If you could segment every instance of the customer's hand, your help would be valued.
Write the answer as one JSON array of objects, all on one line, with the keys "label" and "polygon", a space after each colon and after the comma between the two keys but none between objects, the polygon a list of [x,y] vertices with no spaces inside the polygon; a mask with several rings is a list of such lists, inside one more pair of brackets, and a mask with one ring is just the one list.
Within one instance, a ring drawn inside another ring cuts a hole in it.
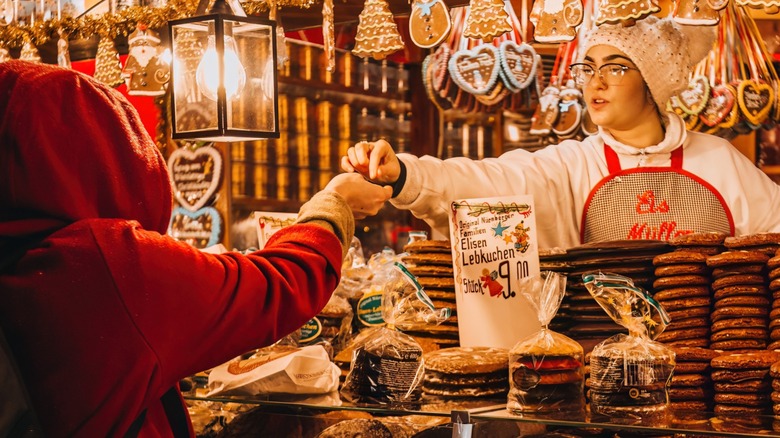
[{"label": "customer's hand", "polygon": [[379,140],[375,142],[359,142],[347,150],[347,155],[342,157],[341,164],[342,168],[348,172],[356,172],[373,182],[381,184],[392,184],[396,182],[400,175],[400,166],[399,161],[391,145],[384,140]]},{"label": "customer's hand", "polygon": [[345,173],[335,176],[327,185],[324,190],[331,190],[337,192],[346,200],[352,211],[356,219],[360,219],[377,214],[386,201],[392,196],[392,187],[388,185],[384,186],[378,185],[367,181],[364,177],[357,173]]}]

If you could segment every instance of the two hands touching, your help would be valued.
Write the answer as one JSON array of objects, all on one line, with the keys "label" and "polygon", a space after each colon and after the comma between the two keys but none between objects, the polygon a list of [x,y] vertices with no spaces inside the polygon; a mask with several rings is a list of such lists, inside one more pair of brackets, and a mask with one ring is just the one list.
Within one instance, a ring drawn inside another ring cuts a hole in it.
[{"label": "two hands touching", "polygon": [[374,142],[360,142],[348,149],[346,156],[342,157],[341,166],[347,173],[337,175],[328,183],[325,189],[335,191],[345,198],[356,219],[360,219],[377,214],[386,201],[392,196],[393,189],[391,185],[399,178],[401,169],[399,161],[390,145],[384,139]]}]

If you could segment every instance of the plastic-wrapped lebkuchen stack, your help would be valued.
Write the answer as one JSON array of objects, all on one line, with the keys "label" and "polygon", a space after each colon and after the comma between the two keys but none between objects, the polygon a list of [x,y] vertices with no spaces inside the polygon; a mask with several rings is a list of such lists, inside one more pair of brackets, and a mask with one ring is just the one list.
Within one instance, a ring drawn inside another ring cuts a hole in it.
[{"label": "plastic-wrapped lebkuchen stack", "polygon": [[401,259],[408,270],[414,275],[436,308],[451,308],[451,316],[445,321],[439,325],[431,324],[412,330],[402,330],[407,334],[415,338],[420,344],[425,352],[433,351],[437,349],[458,346],[459,341],[452,256],[449,240],[421,240],[410,243],[404,247],[404,252],[409,254]]}]

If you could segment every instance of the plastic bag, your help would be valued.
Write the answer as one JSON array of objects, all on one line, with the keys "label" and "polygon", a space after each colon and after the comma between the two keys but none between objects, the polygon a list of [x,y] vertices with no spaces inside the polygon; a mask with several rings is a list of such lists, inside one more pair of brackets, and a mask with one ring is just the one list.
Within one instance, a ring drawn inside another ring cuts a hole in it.
[{"label": "plastic bag", "polygon": [[565,292],[566,276],[550,271],[542,271],[540,275],[525,278],[521,281],[520,290],[532,306],[542,325],[541,330],[519,341],[510,351],[509,358],[510,380],[510,389],[507,406],[508,411],[514,414],[537,412],[549,412],[560,413],[583,412],[585,404],[583,395],[584,377],[584,351],[580,344],[564,335],[550,330],[548,326],[558,310]]},{"label": "plastic bag", "polygon": [[666,412],[668,405],[668,389],[675,363],[675,354],[672,349],[653,340],[670,324],[670,319],[662,306],[645,291],[635,286],[629,278],[619,275],[598,273],[583,275],[583,281],[589,292],[614,321],[628,329],[628,334],[615,335],[595,346],[590,358],[590,398],[592,411],[599,414],[641,419]]},{"label": "plastic bag", "polygon": [[394,272],[385,284],[382,299],[382,315],[386,325],[372,328],[361,333],[348,348],[354,349],[349,371],[341,391],[343,397],[351,402],[396,403],[418,402],[422,396],[421,383],[424,372],[422,349],[415,339],[395,329],[401,327],[407,327],[422,323],[438,324],[450,317],[450,309],[436,309],[414,277],[400,263],[396,262]]}]

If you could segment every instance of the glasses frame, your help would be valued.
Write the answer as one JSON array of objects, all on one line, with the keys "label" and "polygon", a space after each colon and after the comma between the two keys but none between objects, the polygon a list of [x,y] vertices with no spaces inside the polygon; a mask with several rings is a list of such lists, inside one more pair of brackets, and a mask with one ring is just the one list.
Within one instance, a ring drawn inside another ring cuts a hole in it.
[{"label": "glasses frame", "polygon": [[[618,86],[622,81],[626,71],[630,70],[634,70],[638,71],[638,69],[634,67],[630,67],[619,63],[606,63],[597,68],[590,64],[586,63],[574,63],[569,66],[569,70],[576,84],[580,86],[586,86],[597,74],[602,83],[608,86]],[[610,83],[602,72],[603,67],[618,67],[621,69],[621,73],[616,83]],[[593,71],[586,80],[581,82],[577,80],[577,75],[574,74],[574,69],[586,67]]]}]

